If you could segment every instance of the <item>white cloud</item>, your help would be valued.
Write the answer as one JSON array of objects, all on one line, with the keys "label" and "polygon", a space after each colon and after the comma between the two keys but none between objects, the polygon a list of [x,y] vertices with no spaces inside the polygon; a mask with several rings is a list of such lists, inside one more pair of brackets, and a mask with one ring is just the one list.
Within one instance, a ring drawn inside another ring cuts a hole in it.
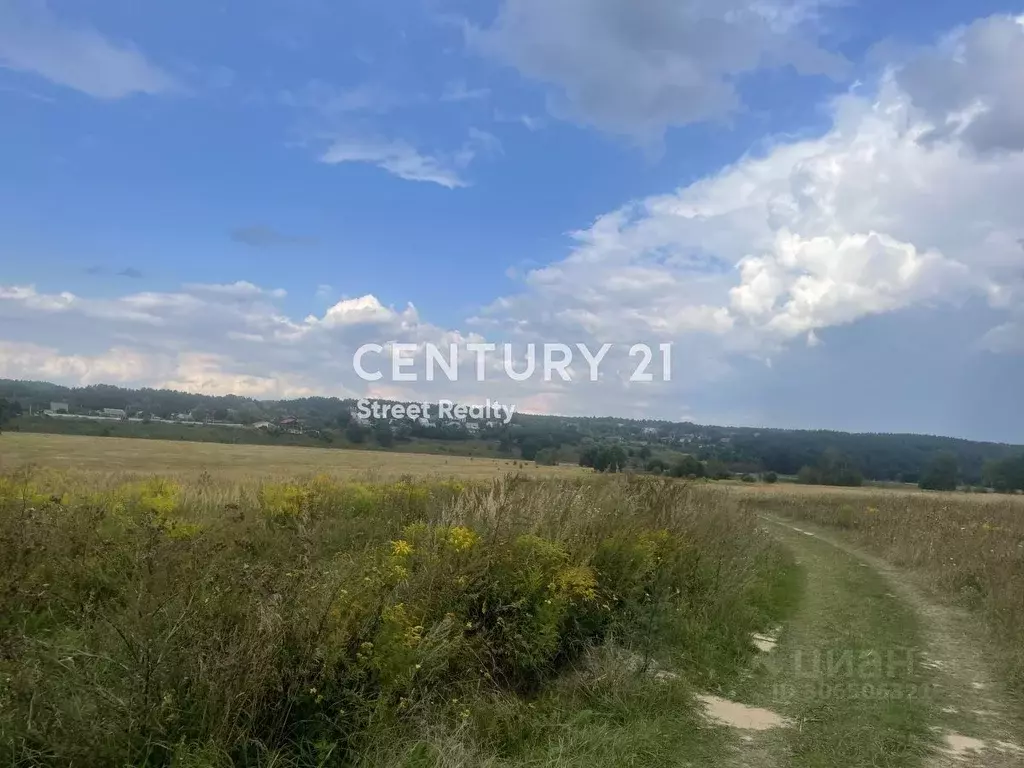
[{"label": "white cloud", "polygon": [[[913,307],[943,304],[951,308],[974,296],[1004,310],[1024,302],[1024,225],[1017,202],[1024,198],[1024,152],[1005,151],[997,156],[974,152],[974,137],[961,131],[923,141],[933,131],[933,120],[902,86],[902,69],[885,74],[872,95],[846,95],[833,103],[833,127],[821,138],[777,144],[760,156],[749,156],[713,175],[670,194],[648,198],[600,217],[590,228],[573,234],[576,244],[567,258],[526,274],[524,291],[495,303],[485,315],[494,322],[537,334],[582,332],[610,337],[697,333],[718,338],[720,350],[746,352],[775,348],[799,336],[818,340],[822,330]],[[988,72],[1016,65],[1017,43],[1024,43],[1024,27],[1014,22],[1002,29],[1016,36],[989,53]],[[944,43],[919,61],[933,61],[937,73],[946,72],[947,58],[959,55]],[[995,335],[1001,338],[1016,332],[1016,324]]]},{"label": "white cloud", "polygon": [[397,108],[421,101],[419,97],[402,94],[391,88],[375,83],[366,83],[349,87],[339,87],[325,81],[313,79],[301,88],[281,92],[279,96],[280,102],[285,106],[312,110],[326,117],[345,117],[355,113],[384,114]]},{"label": "white cloud", "polygon": [[228,284],[205,284],[197,283],[187,284],[183,287],[188,291],[194,293],[204,293],[242,299],[247,298],[265,297],[282,298],[288,294],[284,289],[264,289],[248,281],[238,281]]},{"label": "white cloud", "polygon": [[937,46],[921,52],[900,68],[896,77],[914,105],[934,127],[924,138],[929,141],[955,134],[966,144],[980,151],[1024,149],[1024,101],[1020,98],[1024,90],[1024,17],[994,16],[973,23],[955,31]]},{"label": "white cloud", "polygon": [[752,2],[748,0],[650,0],[640,3],[630,0],[503,0],[496,19],[488,28],[466,25],[466,40],[473,49],[516,67],[524,76],[553,86],[557,96],[551,107],[557,114],[613,132],[632,136],[644,142],[656,141],[668,126],[725,118],[740,106],[734,78],[764,66],[792,66],[800,73],[840,76],[846,71],[846,61],[817,47],[812,25],[819,7],[828,3],[813,0],[798,2]]},{"label": "white cloud", "polygon": [[[255,299],[225,303],[223,294],[190,286],[178,293],[134,293],[111,299],[97,299],[68,294],[43,294],[22,285],[0,289],[0,326],[6,331],[0,345],[0,377],[41,378],[71,384],[111,382],[127,386],[165,387],[220,394],[231,392],[257,397],[293,397],[314,394],[345,396],[385,396],[420,400],[450,398],[476,403],[486,397],[540,409],[586,413],[601,409],[599,403],[611,393],[641,410],[653,393],[626,381],[638,362],[626,358],[624,348],[608,356],[601,386],[581,381],[589,370],[579,355],[574,366],[578,386],[536,378],[521,384],[502,376],[503,357],[500,349],[488,357],[486,384],[476,381],[476,358],[466,345],[487,340],[480,334],[442,328],[423,320],[411,304],[402,309],[386,306],[372,295],[340,300],[324,312],[301,321],[290,318],[278,307],[274,293],[254,286],[244,292]],[[439,373],[436,381],[424,381],[426,346],[430,342],[445,354],[453,343],[459,350],[459,379],[453,383]],[[413,369],[421,380],[408,383],[391,381],[392,360],[398,342],[415,345]],[[383,352],[363,360],[368,371],[382,370],[385,376],[378,382],[365,382],[354,373],[353,354],[365,343],[381,344]],[[523,370],[521,344],[516,347],[516,370]]]},{"label": "white cloud", "polygon": [[108,40],[92,28],[65,23],[55,17],[43,0],[0,0],[0,66],[41,76],[55,84],[68,87],[100,99],[117,99],[137,93],[157,94],[181,89],[173,77],[151,63],[132,44],[121,44]]},{"label": "white cloud", "polygon": [[418,316],[414,307],[410,304],[404,313],[399,313],[390,308],[383,306],[374,295],[366,295],[359,298],[341,300],[327,310],[323,318],[309,317],[306,323],[310,325],[321,325],[330,328],[353,325],[361,325],[373,323],[396,323],[400,326],[410,326],[418,323]]},{"label": "white cloud", "polygon": [[64,354],[56,349],[36,344],[0,341],[0,377],[42,379],[56,381],[69,381],[84,385],[103,383],[124,383],[136,381],[152,371],[151,362],[147,357],[133,350],[115,347],[100,355]]},{"label": "white cloud", "polygon": [[468,87],[465,80],[460,79],[451,81],[446,84],[441,96],[441,101],[446,102],[460,102],[486,99],[490,94],[490,90],[486,88],[478,88],[472,89]]},{"label": "white cloud", "polygon": [[497,109],[494,114],[494,121],[502,123],[513,123],[521,125],[531,132],[541,130],[545,125],[545,120],[539,117],[535,117],[528,114],[517,114],[507,113]]},{"label": "white cloud", "polygon": [[400,140],[362,139],[339,138],[335,140],[321,156],[321,161],[330,164],[351,163],[365,163],[374,165],[402,179],[412,181],[431,182],[450,189],[469,186],[470,182],[464,177],[464,173],[476,158],[500,150],[500,143],[493,135],[471,127],[467,140],[459,149],[451,153],[423,154],[407,142]]},{"label": "white cloud", "polygon": [[[262,399],[294,398],[323,395],[323,391],[314,390],[300,375],[276,371],[263,375],[256,375],[231,371],[235,364],[228,356],[197,353],[178,356],[173,371],[161,383],[162,387],[182,391],[219,395],[231,394]],[[331,394],[342,395],[349,394],[342,389],[335,389]]]},{"label": "white cloud", "polygon": [[461,177],[461,169],[455,165],[452,158],[422,154],[411,145],[401,140],[385,141],[381,140],[339,139],[334,142],[321,157],[322,162],[332,164],[355,162],[372,164],[402,179],[413,181],[431,182],[450,189],[464,187],[469,184]]}]

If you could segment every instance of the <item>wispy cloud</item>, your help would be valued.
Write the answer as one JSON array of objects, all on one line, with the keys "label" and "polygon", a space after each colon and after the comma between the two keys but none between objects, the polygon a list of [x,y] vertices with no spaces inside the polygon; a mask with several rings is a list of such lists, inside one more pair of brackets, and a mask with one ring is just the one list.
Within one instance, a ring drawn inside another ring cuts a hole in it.
[{"label": "wispy cloud", "polygon": [[265,289],[248,281],[241,280],[233,283],[223,284],[197,283],[190,283],[183,286],[184,290],[190,293],[202,295],[204,294],[242,299],[254,299],[263,297],[282,298],[288,294],[284,289]]},{"label": "wispy cloud", "polygon": [[524,113],[520,114],[505,113],[497,109],[494,114],[494,121],[502,123],[513,123],[521,125],[531,131],[536,131],[545,127],[546,121],[540,117],[535,117]]},{"label": "wispy cloud", "polygon": [[459,102],[486,99],[490,94],[490,90],[486,88],[471,89],[467,87],[465,80],[455,80],[447,83],[441,95],[441,101],[448,102]]},{"label": "wispy cloud", "polygon": [[385,114],[397,108],[421,101],[421,97],[401,93],[389,87],[372,83],[366,83],[350,87],[340,87],[321,80],[312,80],[300,88],[282,91],[279,95],[279,100],[284,106],[307,110],[329,117],[356,113],[373,114]]},{"label": "wispy cloud", "polygon": [[407,142],[399,140],[392,141],[339,139],[333,143],[321,157],[322,162],[333,164],[352,162],[372,164],[402,179],[413,181],[433,182],[450,189],[467,186],[467,182],[460,176],[460,169],[448,158],[422,154]]},{"label": "wispy cloud", "polygon": [[257,248],[264,248],[288,246],[308,246],[317,243],[315,238],[285,234],[271,227],[260,225],[253,225],[233,229],[230,234],[233,241]]},{"label": "wispy cloud", "polygon": [[412,181],[431,182],[450,189],[470,186],[463,174],[470,164],[481,154],[500,151],[500,142],[491,134],[471,127],[468,140],[456,152],[429,154],[423,153],[404,140],[359,139],[347,138],[337,139],[321,157],[321,161],[330,164],[352,162],[372,164],[402,179]]},{"label": "wispy cloud", "polygon": [[37,93],[31,90],[4,85],[0,85],[0,93],[6,93],[16,95],[24,98],[43,103],[54,103],[54,99]]},{"label": "wispy cloud", "polygon": [[127,267],[120,269],[109,268],[101,265],[91,265],[84,269],[85,273],[91,276],[103,276],[112,275],[118,277],[123,277],[133,279],[140,279],[144,277],[144,273],[133,267]]},{"label": "wispy cloud", "polygon": [[37,74],[55,84],[71,88],[99,99],[117,99],[138,93],[153,94],[182,90],[180,84],[170,75],[149,62],[131,43],[113,43],[91,27],[70,25],[58,19],[43,0],[0,0],[0,66],[19,71]]}]

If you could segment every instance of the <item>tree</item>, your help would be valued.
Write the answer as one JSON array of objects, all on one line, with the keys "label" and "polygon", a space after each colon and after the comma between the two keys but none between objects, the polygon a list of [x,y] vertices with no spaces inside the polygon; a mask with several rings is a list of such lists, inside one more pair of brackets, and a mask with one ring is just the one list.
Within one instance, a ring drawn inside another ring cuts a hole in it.
[{"label": "tree", "polygon": [[707,468],[706,473],[708,477],[717,480],[723,480],[732,478],[732,473],[726,464],[720,460],[716,459],[712,459],[707,462]]},{"label": "tree", "polygon": [[1017,457],[1011,457],[1001,460],[993,460],[986,463],[983,470],[983,481],[985,485],[1001,493],[1008,493],[1018,490],[1024,490],[1024,454]]},{"label": "tree", "polygon": [[556,466],[558,463],[558,451],[553,448],[545,448],[538,451],[535,458],[535,463],[539,466]]},{"label": "tree", "polygon": [[391,448],[394,444],[394,437],[390,425],[384,422],[380,422],[374,426],[373,435],[376,442],[383,448]]},{"label": "tree", "polygon": [[664,461],[653,457],[652,459],[648,460],[645,466],[646,471],[653,474],[661,474],[668,468]]},{"label": "tree", "polygon": [[822,455],[815,466],[807,465],[802,468],[798,474],[798,482],[805,484],[843,486],[861,486],[863,482],[863,476],[859,470],[848,457],[833,448],[829,448]]},{"label": "tree", "polygon": [[956,456],[949,452],[944,452],[937,455],[928,466],[919,482],[919,487],[926,490],[947,491],[955,491],[958,484],[959,471]]},{"label": "tree", "polygon": [[598,446],[592,445],[588,445],[580,451],[578,460],[579,466],[593,468],[599,452]]},{"label": "tree", "polygon": [[11,401],[5,398],[0,398],[0,433],[7,423],[22,414],[22,405],[17,401]]},{"label": "tree", "polygon": [[619,445],[611,446],[590,446],[582,451],[580,457],[580,465],[591,467],[599,472],[619,472],[625,467],[627,459],[625,451]]},{"label": "tree", "polygon": [[769,484],[774,484],[778,482],[778,474],[773,471],[767,471],[762,476],[762,482]]},{"label": "tree", "polygon": [[705,464],[690,454],[681,458],[671,469],[670,474],[674,477],[692,477],[701,478],[706,476],[707,472]]},{"label": "tree", "polygon": [[352,420],[345,431],[346,438],[350,443],[357,444],[361,444],[365,442],[367,433],[366,429],[356,422]]},{"label": "tree", "polygon": [[806,465],[799,470],[797,477],[797,482],[801,484],[814,485],[819,485],[824,484],[822,478],[822,474],[819,468],[814,466]]}]

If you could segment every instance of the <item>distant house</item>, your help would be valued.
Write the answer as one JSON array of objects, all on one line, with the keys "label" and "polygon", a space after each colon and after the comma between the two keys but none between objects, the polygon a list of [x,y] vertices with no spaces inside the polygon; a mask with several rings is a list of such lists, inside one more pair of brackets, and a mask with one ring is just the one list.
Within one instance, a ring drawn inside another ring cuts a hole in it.
[{"label": "distant house", "polygon": [[127,418],[127,414],[126,410],[122,409],[110,408],[103,408],[102,413],[104,416],[122,419]]},{"label": "distant house", "polygon": [[278,420],[278,426],[288,429],[289,428],[297,428],[301,426],[301,423],[299,419],[295,417],[285,417]]},{"label": "distant house", "polygon": [[61,402],[51,402],[50,407],[50,411],[54,413],[69,413],[69,407],[67,403]]},{"label": "distant house", "polygon": [[435,426],[434,422],[429,418],[425,417],[421,417],[416,420],[416,423],[423,427],[431,428]]},{"label": "distant house", "polygon": [[252,427],[257,430],[262,429],[269,429],[274,426],[271,422],[267,421],[261,421],[253,424]]},{"label": "distant house", "polygon": [[658,434],[658,429],[653,427],[647,427],[642,429],[642,433],[645,435],[654,435]]},{"label": "distant house", "polygon": [[474,434],[478,433],[480,429],[480,425],[476,423],[466,423],[465,427],[468,432]]}]

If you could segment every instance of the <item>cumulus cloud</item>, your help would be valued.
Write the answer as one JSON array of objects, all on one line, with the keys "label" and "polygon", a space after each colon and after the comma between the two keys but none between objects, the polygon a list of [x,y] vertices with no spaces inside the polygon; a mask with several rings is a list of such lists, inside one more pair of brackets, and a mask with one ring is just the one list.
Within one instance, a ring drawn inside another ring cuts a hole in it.
[{"label": "cumulus cloud", "polygon": [[813,20],[823,1],[805,0],[798,2],[753,2],[746,0],[651,0],[640,3],[629,0],[503,0],[496,19],[487,27],[467,25],[466,38],[471,48],[515,67],[526,77],[551,85],[557,94],[552,106],[557,114],[616,133],[629,135],[646,142],[658,139],[666,127],[724,118],[741,106],[735,78],[763,67],[793,66],[801,74],[841,77],[848,66],[843,59],[820,48],[815,41]]},{"label": "cumulus cloud", "polygon": [[966,144],[979,151],[1006,150],[1024,150],[1024,63],[1024,17],[994,16],[973,23],[955,31],[937,46],[920,52],[897,71],[897,80],[913,104],[934,127],[923,137],[931,141],[956,134]]},{"label": "cumulus cloud", "polygon": [[136,93],[158,94],[182,89],[174,78],[153,64],[131,44],[111,42],[92,28],[63,22],[54,15],[43,0],[0,0],[0,66],[41,76],[55,84],[69,87],[99,99],[119,99]]},{"label": "cumulus cloud", "polygon": [[[621,347],[606,357],[599,383],[589,382],[589,366],[577,349],[571,371],[574,382],[542,380],[543,351],[535,359],[538,374],[521,383],[504,376],[504,351],[500,346],[484,354],[484,382],[478,380],[477,355],[471,344],[517,342],[511,353],[516,371],[526,370],[526,341],[438,326],[422,319],[416,307],[394,308],[371,295],[343,298],[322,312],[300,320],[289,317],[279,306],[280,293],[244,282],[226,286],[185,286],[178,292],[129,294],[113,299],[86,298],[72,293],[46,294],[28,286],[0,286],[0,322],[5,331],[0,347],[0,377],[41,378],[74,384],[108,381],[129,386],[165,387],[211,393],[233,392],[258,397],[297,397],[311,394],[437,400],[444,397],[476,403],[485,397],[556,412],[592,413],[600,409],[600,401],[612,392],[638,414],[652,403],[658,389],[629,381],[640,360]],[[428,344],[447,360],[455,346],[457,379],[452,381],[438,367],[433,381],[427,379]],[[382,374],[375,382],[358,377],[353,356],[363,344],[380,345],[361,360],[366,372]],[[410,360],[417,381],[403,382],[392,377],[398,359]],[[242,297],[246,300],[224,302],[224,295]],[[660,371],[661,357],[652,364]]]},{"label": "cumulus cloud", "polygon": [[[934,126],[902,84],[902,69],[887,72],[873,92],[847,95],[834,101],[832,129],[819,138],[778,144],[674,193],[648,198],[600,217],[590,228],[573,234],[576,244],[568,258],[526,274],[523,291],[493,304],[482,316],[518,328],[624,335],[697,333],[718,338],[721,349],[742,352],[778,348],[796,337],[820,340],[822,331],[873,316],[921,306],[955,306],[973,296],[985,298],[994,308],[1012,309],[1024,300],[1024,226],[1016,203],[1024,194],[1024,152],[982,155],[972,151],[972,136],[960,132],[922,142]],[[940,73],[954,52],[943,43],[930,53]],[[1015,64],[1016,44],[1001,47],[1007,68]],[[1015,34],[1024,40],[1024,27],[1014,23]]]},{"label": "cumulus cloud", "polygon": [[68,381],[83,385],[103,383],[126,383],[140,380],[150,366],[150,360],[135,350],[115,347],[104,353],[95,355],[63,354],[57,349],[36,344],[0,341],[0,377],[39,379],[55,381]]}]

